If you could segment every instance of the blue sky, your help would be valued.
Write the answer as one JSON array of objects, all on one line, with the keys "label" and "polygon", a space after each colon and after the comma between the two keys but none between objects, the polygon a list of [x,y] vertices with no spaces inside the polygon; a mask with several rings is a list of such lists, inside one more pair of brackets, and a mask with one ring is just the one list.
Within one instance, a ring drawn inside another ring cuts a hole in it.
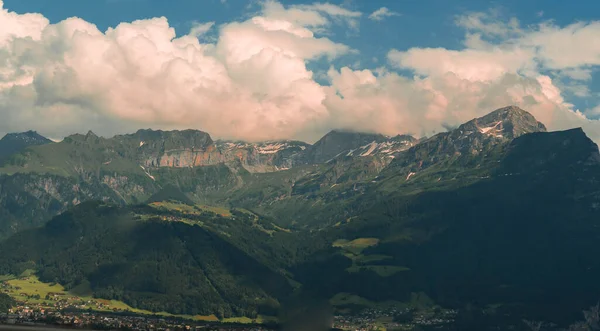
[{"label": "blue sky", "polygon": [[[368,55],[385,55],[390,48],[433,47],[460,48],[463,36],[463,30],[454,24],[455,17],[470,12],[484,12],[492,8],[498,8],[507,16],[515,16],[525,25],[536,24],[543,20],[551,19],[560,25],[565,25],[578,21],[597,20],[600,15],[600,2],[591,0],[581,0],[575,5],[566,6],[560,1],[534,0],[516,0],[494,1],[470,0],[339,0],[329,2],[366,13],[371,13],[383,6],[403,15],[396,17],[392,17],[382,22],[374,22],[365,17],[361,19],[360,33],[349,33],[341,28],[334,32],[336,40],[340,39]],[[73,16],[80,17],[97,25],[100,30],[133,20],[165,16],[179,34],[188,32],[193,21],[203,22],[214,21],[218,24],[246,18],[257,10],[257,1],[239,0],[227,0],[224,4],[219,0],[98,0],[89,1],[71,0],[4,0],[6,8],[20,13],[35,12],[41,13],[53,22],[57,22]],[[299,4],[312,2],[297,0],[280,2],[284,4]]]},{"label": "blue sky", "polygon": [[[71,131],[84,131],[83,126],[104,126],[96,129],[107,135],[129,130],[136,126],[178,128],[184,125],[215,131],[215,135],[238,138],[259,139],[250,133],[267,120],[272,127],[264,138],[303,138],[307,140],[331,128],[347,127],[390,134],[408,132],[417,135],[428,134],[493,109],[481,109],[512,101],[526,106],[535,100],[532,113],[558,130],[582,124],[593,137],[597,123],[583,122],[568,112],[579,111],[592,121],[600,116],[598,61],[600,55],[585,44],[585,37],[594,35],[600,12],[600,1],[578,1],[577,5],[565,6],[559,1],[400,0],[345,0],[327,2],[337,8],[360,15],[353,18],[326,14],[314,5],[320,3],[295,0],[272,2],[282,7],[275,14],[266,12],[264,1],[220,0],[104,0],[92,1],[70,0],[4,0],[4,9],[15,14],[39,13],[55,26],[74,16],[95,25],[102,33],[123,23],[165,16],[178,38],[187,35],[192,27],[200,23],[215,22],[214,26],[200,38],[202,44],[212,44],[217,51],[213,54],[211,48],[204,48],[202,52],[219,60],[227,71],[231,64],[224,54],[226,30],[238,28],[233,23],[252,25],[252,17],[263,17],[268,20],[285,20],[297,8],[328,18],[327,25],[315,26],[291,19],[291,24],[313,31],[315,39],[325,40],[340,46],[297,57],[306,65],[299,77],[312,70],[312,85],[302,87],[314,92],[315,82],[320,89],[318,106],[289,91],[272,99],[299,100],[292,112],[280,104],[267,104],[261,99],[240,103],[238,107],[257,106],[256,114],[247,120],[257,121],[254,127],[237,136],[241,129],[220,130],[224,125],[239,125],[240,119],[231,119],[227,122],[211,122],[216,114],[183,114],[180,119],[174,119],[147,105],[139,105],[140,109],[151,108],[141,117],[118,114],[104,102],[100,105],[79,95],[66,103],[63,96],[54,98],[53,108],[68,109],[82,118],[61,126]],[[579,47],[590,54],[582,58],[562,57],[550,38],[567,38],[571,34],[580,33],[579,41],[568,48]],[[250,72],[241,73],[234,70],[225,74],[237,91],[246,89],[254,95],[262,95],[254,86],[246,86]],[[44,123],[27,122],[15,116],[14,131],[28,123],[54,135],[68,133]],[[378,20],[370,19],[370,15],[383,7],[394,14]],[[467,87],[462,87],[458,81],[449,83],[449,73],[469,82]],[[469,43],[466,35],[479,35],[482,43]],[[74,106],[94,109],[83,117]],[[511,50],[526,52],[522,59],[510,56]],[[479,98],[476,103],[462,103],[453,99]],[[370,100],[372,107],[353,107],[365,100]],[[286,60],[289,51],[269,44],[282,54]],[[193,104],[188,112],[193,113],[205,104]],[[411,93],[421,93],[425,87],[427,94],[420,98],[412,97]],[[48,94],[42,93],[33,76],[37,96]],[[218,109],[220,104],[211,99],[210,107]],[[100,124],[89,124],[89,119],[97,117]],[[482,72],[489,69],[494,73],[479,75],[478,65]],[[348,88],[354,91],[351,95],[341,96]],[[271,67],[284,72],[289,66]],[[277,74],[264,72],[265,79]],[[293,87],[296,81],[281,82]],[[365,85],[373,86],[367,96]],[[274,90],[264,90],[265,95],[272,95]],[[251,75],[261,75],[258,67]],[[511,20],[516,20],[517,25],[510,26]],[[366,119],[373,119],[368,125],[364,125]],[[12,130],[0,127],[0,132]],[[582,26],[570,28],[579,22]]]}]

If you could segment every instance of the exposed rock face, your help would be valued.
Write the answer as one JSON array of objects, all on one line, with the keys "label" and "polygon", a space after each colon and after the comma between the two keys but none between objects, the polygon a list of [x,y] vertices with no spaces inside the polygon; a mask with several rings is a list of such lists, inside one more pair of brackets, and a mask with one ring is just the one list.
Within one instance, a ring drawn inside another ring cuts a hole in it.
[{"label": "exposed rock face", "polygon": [[0,184],[0,238],[7,234],[40,224],[57,214],[84,201],[97,200],[121,204],[142,202],[145,197],[156,189],[154,183],[142,177],[110,174],[102,174],[98,180],[82,180],[81,178],[29,173],[30,174],[0,175]]},{"label": "exposed rock face", "polygon": [[239,160],[244,167],[252,172],[268,172],[288,169],[294,166],[296,161],[310,145],[306,143],[298,141],[270,141],[258,143],[235,142],[227,141],[217,141],[217,147],[226,162],[232,160]]},{"label": "exposed rock face", "polygon": [[341,155],[346,156],[359,156],[363,157],[370,156],[379,156],[388,162],[392,160],[397,153],[404,151],[415,145],[417,141],[414,137],[406,135],[400,135],[389,138],[382,142],[373,141],[370,143],[355,149],[351,149],[348,153]]},{"label": "exposed rock face", "polygon": [[378,134],[363,133],[335,130],[333,130],[327,134],[309,148],[303,154],[299,161],[300,163],[311,164],[324,163],[338,156],[345,152],[347,153],[353,150],[372,143],[376,144],[386,142],[388,137]]},{"label": "exposed rock face", "polygon": [[511,106],[496,110],[480,118],[474,119],[451,131],[438,134],[421,142],[404,152],[399,154],[386,171],[395,171],[399,168],[406,168],[406,174],[415,173],[441,161],[445,160],[449,162],[473,162],[484,161],[472,157],[478,155],[486,155],[493,149],[506,143],[524,134],[539,132],[546,132],[545,126],[539,122],[529,113],[517,107]]},{"label": "exposed rock face", "polygon": [[498,109],[480,118],[474,119],[462,125],[458,129],[460,134],[469,134],[473,132],[481,133],[484,137],[486,136],[499,139],[507,139],[511,140],[524,134],[535,132],[547,132],[546,128],[542,123],[537,121],[534,116],[524,110],[514,106],[510,106]]},{"label": "exposed rock face", "polygon": [[186,148],[162,151],[157,153],[153,153],[148,157],[146,156],[139,161],[146,167],[191,167],[213,165],[226,161],[222,154],[217,149],[213,144],[204,149]]},{"label": "exposed rock face", "polygon": [[162,167],[192,167],[218,164],[224,161],[222,157],[216,148],[212,139],[207,133],[195,130],[173,131],[166,131],[140,130],[132,135],[119,136],[112,139],[122,141],[125,146],[133,150],[134,157],[140,164],[147,168]]}]

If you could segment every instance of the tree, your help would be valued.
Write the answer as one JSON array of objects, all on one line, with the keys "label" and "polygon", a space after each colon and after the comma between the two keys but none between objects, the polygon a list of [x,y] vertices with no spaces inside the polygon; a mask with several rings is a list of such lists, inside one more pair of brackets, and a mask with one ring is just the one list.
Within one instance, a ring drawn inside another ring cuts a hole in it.
[{"label": "tree", "polygon": [[0,294],[0,313],[7,313],[9,309],[13,307],[15,305],[15,301],[9,296],[7,294],[1,293]]}]

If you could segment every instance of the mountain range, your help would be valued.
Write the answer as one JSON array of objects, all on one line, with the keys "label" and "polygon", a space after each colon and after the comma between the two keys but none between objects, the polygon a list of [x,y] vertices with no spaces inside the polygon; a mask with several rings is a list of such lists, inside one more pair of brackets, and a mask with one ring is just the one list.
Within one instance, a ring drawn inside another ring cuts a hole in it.
[{"label": "mountain range", "polygon": [[[580,128],[551,133],[527,111],[512,106],[501,108],[447,132],[419,139],[404,135],[392,136],[334,130],[312,145],[295,141],[277,141],[254,143],[214,140],[206,133],[199,131],[140,131],[107,139],[91,133],[70,136],[57,143],[36,139],[17,139],[13,150],[6,147],[0,172],[0,235],[0,273],[16,274],[31,268],[45,281],[61,283],[72,289],[83,289],[103,298],[123,300],[134,307],[185,314],[214,314],[222,316],[273,314],[291,297],[304,295],[327,300],[339,310],[388,301],[409,306],[422,299],[449,308],[477,307],[489,316],[510,316],[511,321],[533,318],[567,324],[578,317],[578,312],[600,299],[599,220],[600,204],[600,155],[597,147]],[[0,146],[11,146],[9,135]]]}]

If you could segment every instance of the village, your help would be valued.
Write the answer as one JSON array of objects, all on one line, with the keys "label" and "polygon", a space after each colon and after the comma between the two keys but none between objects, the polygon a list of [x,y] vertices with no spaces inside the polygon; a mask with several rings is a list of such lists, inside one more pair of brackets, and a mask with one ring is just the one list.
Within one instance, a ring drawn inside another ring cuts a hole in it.
[{"label": "village", "polygon": [[230,323],[221,323],[215,318],[186,318],[182,316],[168,315],[161,316],[153,315],[148,312],[131,308],[123,303],[89,297],[80,297],[65,291],[60,285],[42,283],[34,275],[6,280],[0,282],[0,292],[8,294],[15,299],[17,305],[4,314],[0,314],[0,324],[19,326],[50,326],[62,328],[92,329],[101,330],[234,330],[245,331],[264,331],[273,329],[253,323],[242,324],[234,322]]},{"label": "village", "polygon": [[417,312],[409,308],[402,308],[391,307],[387,308],[367,308],[356,314],[338,315],[334,316],[334,328],[345,330],[362,331],[399,330],[412,330],[416,327],[439,327],[447,325],[453,322],[457,312],[453,310],[434,309]]},{"label": "village", "polygon": [[38,310],[25,306],[19,306],[11,312],[7,314],[0,314],[0,324],[5,324],[17,326],[50,326],[60,328],[68,328],[102,330],[214,330],[262,331],[273,330],[273,329],[261,326],[249,325],[228,325],[170,318],[161,318],[152,316],[130,315],[122,315],[90,311],[86,312],[82,311],[68,311]]},{"label": "village", "polygon": [[[42,283],[34,274],[20,277],[14,277],[0,282],[0,292],[12,296],[18,304],[7,313],[0,316],[0,323],[9,325],[50,326],[86,329],[135,330],[193,330],[197,329],[208,330],[275,330],[264,325],[258,320],[242,320],[219,321],[215,316],[181,316],[162,313],[154,313],[133,308],[122,302],[75,295],[65,290],[61,285]],[[367,308],[354,313],[336,314],[333,319],[333,327],[337,329],[363,331],[388,330],[410,330],[417,326],[442,326],[452,322],[456,314],[455,310],[432,309],[416,311],[409,308],[391,307],[382,308]]]}]

